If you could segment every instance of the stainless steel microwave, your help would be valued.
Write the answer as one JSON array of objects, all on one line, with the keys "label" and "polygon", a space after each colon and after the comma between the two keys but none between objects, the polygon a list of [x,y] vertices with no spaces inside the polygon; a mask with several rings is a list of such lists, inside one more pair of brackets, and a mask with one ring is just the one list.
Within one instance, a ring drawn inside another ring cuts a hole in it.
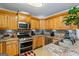
[{"label": "stainless steel microwave", "polygon": [[30,28],[30,24],[26,22],[18,22],[18,25],[19,29],[29,29]]}]

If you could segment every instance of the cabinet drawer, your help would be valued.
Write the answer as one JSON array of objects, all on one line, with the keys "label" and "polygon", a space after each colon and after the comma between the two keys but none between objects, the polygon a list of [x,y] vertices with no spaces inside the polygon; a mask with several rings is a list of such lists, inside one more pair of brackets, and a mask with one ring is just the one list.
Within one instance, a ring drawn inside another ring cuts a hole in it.
[{"label": "cabinet drawer", "polygon": [[18,41],[7,41],[6,44],[9,44],[18,43]]}]

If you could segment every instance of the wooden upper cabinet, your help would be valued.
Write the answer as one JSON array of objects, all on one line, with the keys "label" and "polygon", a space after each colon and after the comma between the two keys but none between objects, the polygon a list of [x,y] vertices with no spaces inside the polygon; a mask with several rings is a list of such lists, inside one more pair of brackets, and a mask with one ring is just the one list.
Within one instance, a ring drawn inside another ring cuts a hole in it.
[{"label": "wooden upper cabinet", "polygon": [[40,28],[39,20],[31,20],[31,29],[34,30],[39,30]]},{"label": "wooden upper cabinet", "polygon": [[53,18],[45,20],[45,29],[48,30],[57,30],[59,27],[58,23],[59,25],[59,20],[56,18]]},{"label": "wooden upper cabinet", "polygon": [[32,15],[22,14],[18,14],[18,21],[21,22],[30,22],[31,16]]},{"label": "wooden upper cabinet", "polygon": [[13,13],[9,13],[9,11],[7,11],[1,12],[3,10],[0,10],[1,13],[0,14],[0,30],[17,30],[17,16],[15,12],[15,14]]},{"label": "wooden upper cabinet", "polygon": [[18,29],[17,26],[17,16],[11,15],[12,16],[8,15],[6,20],[7,22],[7,29],[17,30]]},{"label": "wooden upper cabinet", "polygon": [[36,30],[39,30],[40,28],[40,20],[37,20],[36,23],[35,27],[36,25]]},{"label": "wooden upper cabinet", "polygon": [[67,30],[73,30],[77,29],[77,26],[75,25],[65,25],[63,21],[64,21],[64,17],[66,16],[61,16],[59,17],[60,21],[60,29]]},{"label": "wooden upper cabinet", "polygon": [[35,18],[31,18],[31,29],[34,30],[39,30],[40,28],[40,20]]},{"label": "wooden upper cabinet", "polygon": [[50,19],[52,21],[50,22],[51,26],[50,24],[51,29],[56,30],[65,30],[69,29],[69,26],[66,26],[63,21],[64,20],[63,17],[58,17]]},{"label": "wooden upper cabinet", "polygon": [[45,29],[47,30],[51,30],[56,29],[56,19],[54,18],[49,19],[51,18],[47,19],[45,19]]},{"label": "wooden upper cabinet", "polygon": [[64,17],[68,15],[67,13],[63,13],[59,14],[56,15],[52,16],[51,16],[43,20],[45,20],[45,25],[42,26],[45,26],[46,31],[47,30],[73,30],[77,29],[77,26],[72,24],[73,25],[68,25],[67,27],[66,23],[65,25],[63,21],[66,19]]},{"label": "wooden upper cabinet", "polygon": [[51,25],[52,27],[51,23],[52,25],[50,18],[49,20],[45,20],[45,25],[44,25],[46,30],[51,30]]},{"label": "wooden upper cabinet", "polygon": [[53,30],[54,28],[54,19],[50,19],[50,29]]},{"label": "wooden upper cabinet", "polygon": [[62,16],[56,18],[56,22],[57,24],[56,25],[58,29],[64,30],[68,30],[70,27],[65,25],[63,21],[64,21],[64,17]]},{"label": "wooden upper cabinet", "polygon": [[64,21],[64,19],[65,15],[61,16],[59,16],[46,19],[45,22],[45,29],[50,30],[71,30],[69,29],[73,30],[77,29],[77,26],[75,25],[68,25],[70,26],[65,25],[63,21]]},{"label": "wooden upper cabinet", "polygon": [[72,25],[71,24],[70,29],[74,30],[77,29],[77,25]]}]

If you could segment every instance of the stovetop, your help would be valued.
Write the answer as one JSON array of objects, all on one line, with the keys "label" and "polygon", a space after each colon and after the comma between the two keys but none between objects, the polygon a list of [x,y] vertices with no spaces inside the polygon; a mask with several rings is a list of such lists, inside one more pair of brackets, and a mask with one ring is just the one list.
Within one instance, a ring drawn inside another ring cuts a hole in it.
[{"label": "stovetop", "polygon": [[32,41],[32,38],[30,37],[26,38],[22,38],[18,39],[20,40],[20,42]]}]

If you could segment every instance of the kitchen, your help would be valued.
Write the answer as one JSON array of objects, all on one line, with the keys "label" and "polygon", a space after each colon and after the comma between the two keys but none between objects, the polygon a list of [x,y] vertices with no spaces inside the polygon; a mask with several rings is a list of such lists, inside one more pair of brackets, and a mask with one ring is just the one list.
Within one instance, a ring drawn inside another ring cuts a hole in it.
[{"label": "kitchen", "polygon": [[[39,11],[42,10],[41,7],[37,7],[39,8],[32,6],[28,5],[29,4],[15,3],[11,4],[7,3],[3,3],[1,4],[0,2],[0,55],[3,56],[63,56],[61,55],[66,56],[64,55],[68,56],[71,55],[69,56],[75,55],[79,56],[79,50],[78,46],[79,48],[78,42],[79,44],[78,37],[79,33],[77,29],[78,29],[77,26],[72,24],[73,25],[68,25],[68,26],[63,22],[64,18],[64,17],[68,15],[67,11],[65,11],[63,10],[66,10],[70,8],[70,5],[79,5],[79,4],[75,3],[68,3],[70,4],[66,3],[61,4],[59,3],[48,3],[47,5],[43,6],[44,11]],[[50,12],[51,16],[44,16],[46,17],[40,16],[34,16],[40,14],[41,14],[45,15],[44,14],[48,14]],[[55,8],[51,8],[52,6],[55,7],[53,6],[57,5],[56,7],[59,7],[59,12],[57,8],[53,9]],[[47,13],[46,12],[44,8],[48,9],[49,8],[51,9],[47,10]],[[64,6],[66,6],[66,9],[64,9]],[[29,9],[33,9],[33,11],[31,10]],[[60,10],[61,7],[62,9],[62,10],[61,12],[61,8]],[[51,11],[48,10],[52,9]],[[52,10],[54,9],[54,11]],[[56,12],[57,10],[57,14]],[[62,11],[64,11],[63,13]],[[32,14],[33,12],[33,16]],[[31,11],[28,11],[29,10]]]}]

